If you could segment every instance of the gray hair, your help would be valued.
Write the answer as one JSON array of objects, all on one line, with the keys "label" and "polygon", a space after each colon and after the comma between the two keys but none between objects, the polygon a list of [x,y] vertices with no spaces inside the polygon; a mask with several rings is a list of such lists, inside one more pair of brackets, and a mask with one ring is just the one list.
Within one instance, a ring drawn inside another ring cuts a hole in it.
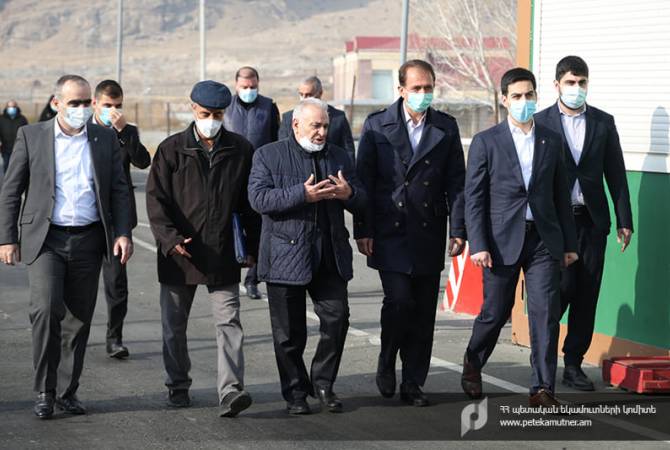
[{"label": "gray hair", "polygon": [[322,94],[323,93],[323,89],[321,81],[318,77],[314,76],[310,76],[302,80],[301,84],[305,85],[309,85],[313,86],[316,90],[317,95],[318,94]]},{"label": "gray hair", "polygon": [[62,88],[68,81],[72,81],[80,85],[90,86],[87,80],[79,75],[73,74],[68,74],[60,77],[57,81],[55,87],[54,94],[58,99],[62,99]]},{"label": "gray hair", "polygon": [[311,98],[306,98],[300,101],[294,109],[293,112],[293,119],[301,120],[305,107],[311,106],[315,106],[321,109],[323,113],[327,115],[328,109],[328,105],[323,101],[319,99],[314,97],[309,97]]}]

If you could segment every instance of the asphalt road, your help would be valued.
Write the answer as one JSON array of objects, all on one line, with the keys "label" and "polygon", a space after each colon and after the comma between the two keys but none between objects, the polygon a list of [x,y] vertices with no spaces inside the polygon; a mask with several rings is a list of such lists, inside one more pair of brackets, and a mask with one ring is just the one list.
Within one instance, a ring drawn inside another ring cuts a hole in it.
[{"label": "asphalt road", "polygon": [[[585,367],[590,376],[597,380],[598,393],[587,396],[559,386],[559,396],[574,403],[596,405],[605,404],[654,406],[658,413],[649,415],[580,415],[572,418],[593,420],[591,426],[564,425],[538,426],[528,422],[504,428],[500,423],[501,407],[526,405],[530,374],[528,349],[511,345],[509,326],[504,329],[498,346],[485,369],[486,408],[481,404],[478,416],[465,415],[466,433],[462,438],[462,409],[471,404],[459,389],[460,362],[469,337],[473,317],[439,312],[436,325],[432,369],[425,387],[433,406],[417,409],[403,404],[397,399],[382,399],[377,392],[373,376],[379,347],[379,316],[382,294],[377,272],[367,268],[363,256],[354,255],[355,277],[350,284],[351,325],[335,389],[345,404],[343,414],[323,413],[312,398],[315,414],[298,417],[288,417],[280,391],[272,344],[267,302],[242,298],[242,321],[245,333],[246,385],[255,403],[234,420],[217,417],[215,332],[204,287],[199,289],[191,314],[188,331],[193,383],[191,409],[167,409],[161,349],[161,329],[153,237],[147,225],[144,196],[145,171],[133,172],[141,224],[135,231],[135,254],[129,264],[130,305],[124,333],[131,355],[127,361],[110,360],[105,353],[106,310],[102,288],[93,324],[79,396],[90,412],[84,416],[68,416],[58,413],[49,421],[38,421],[33,415],[32,366],[26,266],[0,268],[0,448],[268,448],[438,448],[454,446],[461,448],[589,448],[605,444],[611,448],[656,448],[670,441],[668,397],[643,397],[616,391],[603,385],[598,367]],[[318,324],[311,314],[308,323],[310,336],[305,357],[312,358],[318,336]],[[483,428],[468,430],[478,419],[488,418]]]}]

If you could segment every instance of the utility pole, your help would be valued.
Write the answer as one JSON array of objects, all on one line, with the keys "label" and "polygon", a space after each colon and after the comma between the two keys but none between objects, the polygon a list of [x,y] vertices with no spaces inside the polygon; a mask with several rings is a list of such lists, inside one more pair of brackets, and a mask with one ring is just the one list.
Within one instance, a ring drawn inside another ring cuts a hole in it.
[{"label": "utility pole", "polygon": [[201,81],[206,79],[206,54],[205,49],[206,45],[205,28],[205,0],[200,0],[200,18],[199,22],[200,34],[200,79]]},{"label": "utility pole", "polygon": [[405,63],[407,59],[407,51],[408,29],[409,7],[409,0],[403,0],[402,11],[401,31],[400,42],[400,63],[401,65]]},{"label": "utility pole", "polygon": [[118,0],[117,15],[117,51],[116,74],[116,81],[121,85],[122,71],[122,59],[123,37],[123,0]]}]

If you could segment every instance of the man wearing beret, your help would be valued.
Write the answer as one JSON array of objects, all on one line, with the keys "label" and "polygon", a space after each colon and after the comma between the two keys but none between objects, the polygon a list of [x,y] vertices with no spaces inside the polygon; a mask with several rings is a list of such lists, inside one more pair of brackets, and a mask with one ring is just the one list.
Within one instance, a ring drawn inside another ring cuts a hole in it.
[{"label": "man wearing beret", "polygon": [[240,322],[239,283],[241,266],[236,259],[232,221],[233,213],[239,214],[246,237],[248,256],[245,266],[253,266],[258,247],[260,222],[248,204],[247,187],[252,158],[253,147],[245,138],[222,127],[224,109],[231,103],[231,93],[225,85],[212,81],[202,81],[194,85],[191,96],[194,121],[185,130],[169,137],[159,145],[153,161],[146,188],[147,209],[152,231],[157,242],[158,276],[161,287],[160,298],[163,335],[163,357],[167,375],[168,405],[174,407],[186,407],[191,405],[189,391],[192,381],[189,375],[190,361],[188,354],[186,332],[189,314],[197,285],[207,285],[216,327],[218,363],[218,391],[221,417],[233,417],[251,405],[251,397],[244,389],[243,331]]}]

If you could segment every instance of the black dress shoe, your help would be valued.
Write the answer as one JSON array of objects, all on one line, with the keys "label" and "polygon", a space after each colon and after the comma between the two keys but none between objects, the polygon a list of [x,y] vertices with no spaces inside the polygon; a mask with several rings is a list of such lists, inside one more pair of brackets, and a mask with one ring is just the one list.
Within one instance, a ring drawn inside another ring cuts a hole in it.
[{"label": "black dress shoe", "polygon": [[248,408],[252,403],[252,399],[248,392],[241,390],[242,391],[237,391],[226,394],[221,402],[219,414],[220,417],[235,417],[242,411]]},{"label": "black dress shoe", "polygon": [[396,385],[396,378],[395,367],[391,368],[385,368],[381,357],[380,355],[378,362],[376,377],[376,384],[381,395],[386,398],[390,398],[395,395]]},{"label": "black dress shoe", "polygon": [[53,414],[54,410],[55,398],[55,392],[40,392],[35,403],[34,408],[34,413],[38,418],[42,419],[46,419],[50,418]]},{"label": "black dress shoe", "polygon": [[482,397],[482,385],[481,370],[468,361],[467,352],[464,357],[463,367],[463,371],[461,379],[461,385],[464,392],[472,399],[478,399]]},{"label": "black dress shoe", "polygon": [[544,408],[560,407],[561,403],[554,397],[553,393],[544,389],[540,389],[537,393],[530,395],[529,400],[529,406],[532,407],[546,407]]},{"label": "black dress shoe", "polygon": [[577,366],[570,365],[565,367],[563,374],[562,384],[569,387],[582,391],[594,391],[595,389],[594,384],[582,370],[581,367]]},{"label": "black dress shoe", "polygon": [[245,285],[246,291],[247,296],[252,299],[261,299],[262,297],[257,285],[252,283],[250,283]]},{"label": "black dress shoe", "polygon": [[56,400],[56,404],[58,408],[68,414],[79,415],[86,414],[86,410],[82,403],[78,399],[75,394],[73,394],[66,397],[58,397]]},{"label": "black dress shoe", "polygon": [[107,353],[110,358],[123,359],[129,357],[129,352],[127,347],[123,346],[119,341],[115,343],[107,343],[106,348]]},{"label": "black dress shoe", "polygon": [[418,407],[422,407],[430,405],[428,399],[426,396],[421,390],[419,386],[414,383],[411,383],[402,383],[400,387],[400,397],[402,401],[406,403]]},{"label": "black dress shoe", "polygon": [[171,407],[179,408],[188,407],[191,405],[191,400],[189,394],[188,389],[170,389],[168,394],[168,398],[167,405]]},{"label": "black dress shoe", "polygon": [[332,390],[332,388],[328,386],[317,386],[315,389],[316,395],[320,401],[323,406],[333,413],[338,413],[342,412],[343,408],[342,403],[337,396]]},{"label": "black dress shoe", "polygon": [[297,398],[290,402],[287,402],[287,412],[292,415],[304,415],[311,414],[311,409],[305,398]]}]

